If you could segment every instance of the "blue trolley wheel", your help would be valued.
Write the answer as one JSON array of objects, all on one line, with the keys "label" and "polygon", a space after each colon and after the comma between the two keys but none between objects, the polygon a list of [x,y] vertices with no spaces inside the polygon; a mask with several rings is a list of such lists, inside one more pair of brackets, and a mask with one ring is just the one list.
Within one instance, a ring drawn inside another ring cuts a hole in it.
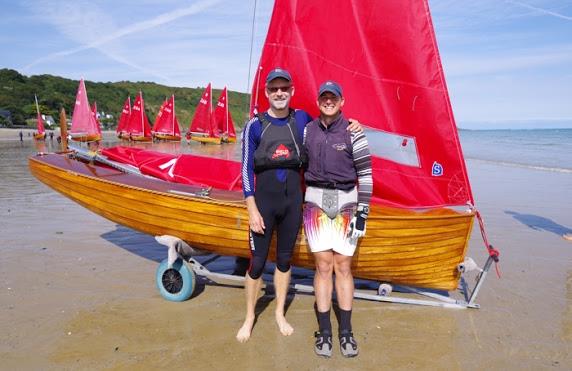
[{"label": "blue trolley wheel", "polygon": [[159,265],[156,272],[156,284],[161,295],[167,300],[179,302],[187,300],[192,296],[196,282],[196,276],[193,270],[189,268],[185,262],[181,259],[177,259],[170,269],[168,266],[168,262],[166,258]]}]

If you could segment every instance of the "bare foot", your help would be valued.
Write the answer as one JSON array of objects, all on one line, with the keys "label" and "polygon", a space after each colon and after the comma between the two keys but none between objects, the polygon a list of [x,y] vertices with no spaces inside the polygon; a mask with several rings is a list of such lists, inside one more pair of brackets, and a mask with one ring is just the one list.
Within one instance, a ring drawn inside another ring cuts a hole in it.
[{"label": "bare foot", "polygon": [[567,233],[561,236],[566,240],[571,241],[572,241],[572,233]]},{"label": "bare foot", "polygon": [[293,327],[288,323],[283,315],[276,314],[276,321],[278,325],[280,331],[282,335],[286,336],[290,336],[294,331]]},{"label": "bare foot", "polygon": [[244,343],[248,341],[250,337],[252,329],[254,323],[254,319],[250,320],[251,319],[246,319],[242,326],[238,331],[236,337],[236,338],[239,342]]}]

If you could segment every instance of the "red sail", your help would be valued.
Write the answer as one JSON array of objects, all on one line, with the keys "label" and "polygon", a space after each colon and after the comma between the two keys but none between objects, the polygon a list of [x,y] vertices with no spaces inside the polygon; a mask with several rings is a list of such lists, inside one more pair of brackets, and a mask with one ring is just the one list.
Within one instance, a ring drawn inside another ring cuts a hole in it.
[{"label": "red sail", "polygon": [[433,207],[449,205],[462,205],[473,200],[437,46],[427,0],[374,1],[320,0],[276,0],[272,17],[253,87],[251,111],[268,109],[264,91],[264,81],[269,71],[277,66],[286,69],[292,74],[295,87],[292,105],[317,116],[316,98],[318,86],[326,80],[332,79],[342,84],[345,100],[344,112],[347,117],[355,118],[372,130],[366,132],[373,156],[374,176],[374,202],[410,207]]},{"label": "red sail", "polygon": [[35,100],[37,112],[37,133],[40,134],[40,135],[45,133],[45,129],[44,124],[41,113],[40,112],[38,103],[36,95],[35,96]]},{"label": "red sail", "polygon": [[221,93],[219,98],[214,112],[215,120],[215,126],[219,134],[220,135],[224,135],[230,138],[236,138],[236,135],[234,125],[231,114],[229,110],[228,103],[228,94],[226,86]]},{"label": "red sail", "polygon": [[178,120],[176,116],[175,107],[175,99],[173,94],[170,99],[164,102],[159,113],[155,124],[153,128],[153,132],[158,133],[172,135],[180,138],[180,128]]},{"label": "red sail", "polygon": [[131,108],[130,97],[128,96],[125,101],[123,106],[118,125],[116,130],[117,134],[122,134],[126,133],[126,132],[130,118],[131,112]]},{"label": "red sail", "polygon": [[101,124],[99,120],[99,115],[97,109],[97,104],[94,100],[94,104],[92,106],[92,113],[94,118],[96,122],[97,128],[98,133],[101,134]]},{"label": "red sail", "polygon": [[91,110],[90,111],[89,103],[83,78],[82,80],[81,78],[76,96],[75,104],[72,116],[72,120],[70,134],[73,137],[82,137],[99,134],[97,123]]},{"label": "red sail", "polygon": [[132,111],[128,125],[127,130],[126,129],[128,135],[142,137],[151,138],[151,128],[147,116],[145,112],[144,101],[142,95],[140,91],[133,105]]},{"label": "red sail", "polygon": [[193,135],[215,137],[213,136],[219,137],[218,133],[215,133],[213,116],[212,111],[212,94],[211,83],[209,83],[204,92],[198,104],[191,123],[190,125],[189,132]]},{"label": "red sail", "polygon": [[154,124],[152,128],[152,132],[156,132],[157,131],[156,129],[159,125],[160,124],[163,113],[163,111],[168,102],[166,98],[163,103],[161,105],[158,113],[155,119],[155,120]]}]

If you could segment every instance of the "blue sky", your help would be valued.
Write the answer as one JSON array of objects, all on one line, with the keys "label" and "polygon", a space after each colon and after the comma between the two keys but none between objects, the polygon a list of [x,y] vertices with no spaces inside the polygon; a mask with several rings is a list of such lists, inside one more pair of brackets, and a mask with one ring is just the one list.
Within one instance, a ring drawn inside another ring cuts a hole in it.
[{"label": "blue sky", "polygon": [[[252,19],[254,0],[140,0],[136,1],[34,0],[15,1],[0,0],[2,14],[0,21],[0,68],[13,68],[26,75],[51,74],[77,79],[81,77],[95,81],[152,81],[166,85],[192,87],[205,86],[211,80],[215,89],[227,85],[232,90],[247,91]],[[572,0],[476,0],[429,0],[454,112],[459,126],[466,128],[503,128],[572,127]],[[272,9],[273,0],[258,0],[254,36],[253,67],[257,63]]]}]

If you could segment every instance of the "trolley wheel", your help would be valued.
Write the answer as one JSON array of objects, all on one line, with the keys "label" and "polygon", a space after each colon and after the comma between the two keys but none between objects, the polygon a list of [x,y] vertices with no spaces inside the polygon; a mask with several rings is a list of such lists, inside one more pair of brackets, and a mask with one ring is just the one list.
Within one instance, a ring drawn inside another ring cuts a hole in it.
[{"label": "trolley wheel", "polygon": [[381,283],[378,288],[378,295],[386,297],[386,296],[390,296],[391,293],[393,289],[391,284],[387,283]]},{"label": "trolley wheel", "polygon": [[179,302],[189,299],[193,293],[196,282],[196,276],[193,270],[189,268],[183,260],[179,258],[174,263],[171,268],[168,268],[168,260],[166,259],[161,262],[156,271],[156,284],[161,295],[167,300]]}]

